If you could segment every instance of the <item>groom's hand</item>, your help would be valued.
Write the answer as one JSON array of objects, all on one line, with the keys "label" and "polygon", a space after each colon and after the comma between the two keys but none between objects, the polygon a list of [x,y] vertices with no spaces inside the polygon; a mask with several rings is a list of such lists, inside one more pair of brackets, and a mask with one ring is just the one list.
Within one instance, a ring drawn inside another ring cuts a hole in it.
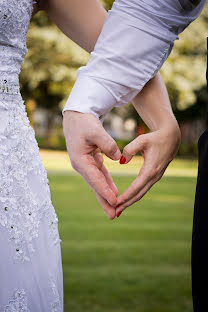
[{"label": "groom's hand", "polygon": [[63,129],[66,141],[66,144],[72,167],[78,172],[79,172],[95,194],[98,200],[105,211],[109,219],[115,219],[115,207],[117,203],[118,190],[103,163],[103,159],[101,151],[108,157],[113,160],[119,160],[121,156],[121,153],[116,143],[111,136],[107,133],[98,119],[94,115],[87,113],[83,113],[72,111],[65,111],[63,118]]}]

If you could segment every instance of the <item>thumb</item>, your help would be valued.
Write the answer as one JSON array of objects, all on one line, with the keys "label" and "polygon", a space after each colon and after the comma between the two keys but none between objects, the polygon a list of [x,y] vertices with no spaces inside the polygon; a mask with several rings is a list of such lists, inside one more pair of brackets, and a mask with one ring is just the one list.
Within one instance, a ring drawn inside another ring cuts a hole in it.
[{"label": "thumb", "polygon": [[126,164],[129,162],[136,153],[141,152],[141,154],[146,146],[147,142],[145,135],[140,135],[131,142],[124,147],[121,160],[120,163],[123,164],[125,163]]},{"label": "thumb", "polygon": [[101,127],[99,131],[95,137],[94,135],[93,142],[93,143],[97,145],[104,154],[108,157],[113,160],[119,160],[121,156],[121,154],[120,150],[117,145],[114,139],[107,133],[105,129]]}]

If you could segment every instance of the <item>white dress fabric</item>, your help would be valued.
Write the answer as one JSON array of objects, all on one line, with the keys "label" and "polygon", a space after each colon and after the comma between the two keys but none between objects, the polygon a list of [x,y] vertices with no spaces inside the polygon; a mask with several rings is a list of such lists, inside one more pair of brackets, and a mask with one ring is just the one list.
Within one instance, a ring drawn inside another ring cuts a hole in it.
[{"label": "white dress fabric", "polygon": [[111,10],[109,10],[100,35],[97,41],[87,66],[83,66],[78,69],[77,75],[77,79],[63,110],[62,113],[68,110],[78,111],[84,113],[92,113],[103,122],[106,115],[113,107],[119,107],[128,104],[141,90],[148,81],[155,76],[171,52],[174,45],[174,41],[179,39],[178,35],[192,22],[199,16],[207,1],[205,0],[115,0]]},{"label": "white dress fabric", "polygon": [[24,61],[24,57],[27,52],[26,37],[29,23],[31,18],[34,1],[30,0],[0,0],[0,312],[63,312],[63,283],[61,249],[58,228],[58,219],[52,204],[47,176],[40,157],[39,150],[35,137],[34,131],[30,125],[26,112],[24,102],[19,91],[19,80],[20,66]]}]

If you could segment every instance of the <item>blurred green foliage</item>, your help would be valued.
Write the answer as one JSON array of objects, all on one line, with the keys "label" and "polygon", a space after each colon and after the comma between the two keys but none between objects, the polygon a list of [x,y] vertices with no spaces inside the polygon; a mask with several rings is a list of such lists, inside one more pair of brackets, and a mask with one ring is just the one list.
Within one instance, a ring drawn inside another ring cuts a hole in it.
[{"label": "blurred green foliage", "polygon": [[[32,19],[29,28],[27,40],[28,51],[20,76],[21,91],[24,99],[34,99],[38,107],[46,108],[48,112],[47,117],[48,137],[51,136],[55,118],[57,115],[61,116],[61,111],[68,97],[76,79],[76,73],[78,68],[86,64],[89,59],[90,55],[62,33],[45,12],[39,11]],[[179,123],[189,120],[200,119],[205,121],[208,96],[206,89],[206,45],[208,14],[208,7],[206,6],[199,18],[192,23],[183,33],[179,35],[180,39],[175,41],[174,47],[169,57],[161,68],[160,72],[166,84],[173,109]],[[121,108],[114,108],[110,113],[120,115],[123,119],[134,118],[138,124],[142,122],[131,103]],[[102,3],[106,10],[111,8],[113,0],[101,0]]]}]

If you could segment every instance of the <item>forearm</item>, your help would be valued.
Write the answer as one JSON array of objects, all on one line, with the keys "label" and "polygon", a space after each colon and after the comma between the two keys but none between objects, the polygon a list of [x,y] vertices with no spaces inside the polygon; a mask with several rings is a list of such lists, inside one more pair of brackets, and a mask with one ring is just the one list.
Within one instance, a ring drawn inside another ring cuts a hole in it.
[{"label": "forearm", "polygon": [[171,105],[166,87],[162,78],[159,71],[144,87],[136,97],[132,101],[135,108],[138,113],[142,119],[152,132],[153,131],[164,128],[168,128],[178,132],[179,130],[178,124],[176,119],[173,113]]},{"label": "forearm", "polygon": [[100,33],[105,19],[107,14],[106,10],[102,6],[99,0],[59,0],[41,0],[41,9],[45,11],[48,15],[64,34],[84,49],[89,52],[93,50],[98,37]]},{"label": "forearm", "polygon": [[[98,117],[103,121],[106,114],[112,107],[126,105],[138,93],[140,86],[135,86],[140,77],[143,82],[143,74],[146,70],[149,79],[151,76],[149,72],[144,67],[145,64],[136,64],[138,57],[147,54],[149,47],[141,49],[139,54],[139,47],[133,45],[136,38],[139,40],[139,36],[132,26],[122,24],[119,31],[119,25],[122,21],[119,15],[107,22],[99,43],[92,55],[91,66],[80,68],[77,73],[81,76],[76,83],[65,108],[86,113],[91,113]],[[86,0],[84,3],[80,0],[73,0],[69,1],[63,0],[46,0],[41,2],[41,9],[44,9],[56,24],[66,35],[88,51],[93,50],[104,23],[107,13],[97,0]],[[150,87],[145,86],[142,91],[133,102],[135,103],[143,101],[148,98]],[[119,47],[121,39],[121,35],[130,37],[126,46],[123,42],[124,47],[119,52]],[[118,31],[112,30],[110,25],[113,21],[117,23]],[[113,44],[112,48],[108,46],[109,43],[108,36]],[[155,53],[152,57],[154,57],[154,63],[159,56]],[[132,46],[130,55],[128,52],[128,45]],[[121,58],[126,62],[122,69]],[[142,114],[142,107],[138,107],[141,116]],[[148,111],[149,104],[145,102]],[[161,40],[161,45],[166,46]],[[83,69],[86,75],[82,75]],[[130,58],[135,55],[135,59]],[[99,73],[100,66],[102,71]],[[151,57],[151,49],[149,53]]]},{"label": "forearm", "polygon": [[[58,27],[71,39],[89,52],[93,51],[90,62],[86,67],[82,67],[78,73],[79,77],[65,106],[65,110],[73,110],[88,113],[92,113],[97,117],[102,117],[103,120],[107,112],[116,106],[123,106],[133,99],[140,91],[143,87],[142,93],[144,94],[146,89],[144,86],[154,75],[159,69],[171,51],[173,42],[177,37],[177,32],[173,33],[168,29],[168,25],[161,31],[157,26],[158,22],[154,15],[156,27],[149,29],[147,24],[136,18],[137,13],[144,11],[142,5],[143,1],[139,2],[123,1],[115,1],[116,6],[113,7],[111,16],[103,27],[107,14],[98,0],[42,0],[41,5]],[[187,25],[185,20],[183,27],[177,24],[180,20],[180,18],[174,22],[178,27],[178,31]],[[118,4],[121,8],[124,4],[123,10],[127,13],[117,12]],[[173,1],[173,8],[177,9],[177,1]],[[163,6],[160,11],[164,14]],[[160,4],[153,4],[156,7]],[[138,108],[142,115],[141,108]],[[145,32],[150,33],[145,36]],[[146,31],[140,31],[140,28]]]},{"label": "forearm", "polygon": [[87,113],[91,113],[102,120],[105,116],[112,108],[126,105],[135,97],[148,81],[154,76],[168,56],[173,46],[173,42],[170,39],[165,41],[157,37],[145,32],[140,29],[140,21],[127,14],[120,12],[115,5],[119,1],[115,1],[113,8],[108,14],[106,18],[100,35],[96,43],[94,50],[91,54],[91,57],[87,65],[79,68],[76,82],[66,103],[64,110],[73,110]]}]

